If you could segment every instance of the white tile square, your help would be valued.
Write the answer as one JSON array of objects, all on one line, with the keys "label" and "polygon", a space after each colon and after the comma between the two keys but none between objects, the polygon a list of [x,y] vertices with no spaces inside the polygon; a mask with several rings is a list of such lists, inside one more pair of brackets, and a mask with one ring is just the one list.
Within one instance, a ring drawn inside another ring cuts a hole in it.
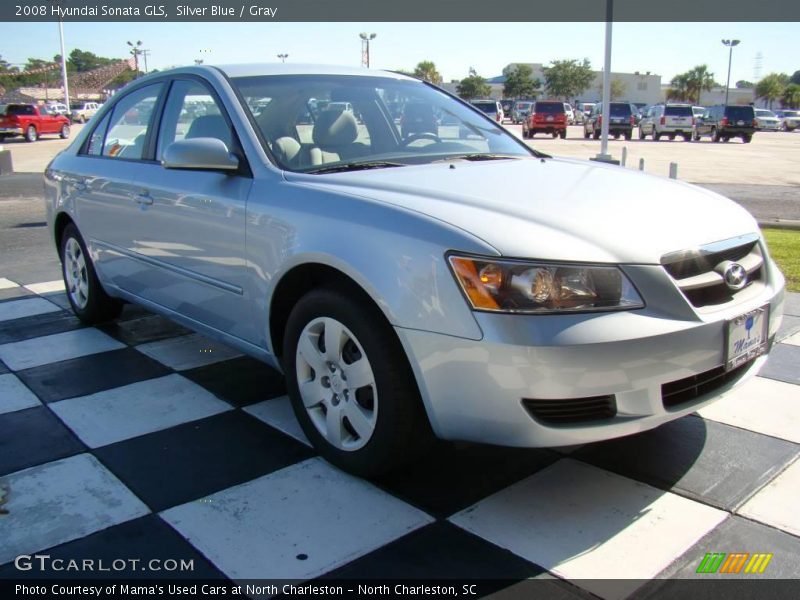
[{"label": "white tile square", "polygon": [[19,286],[18,284],[6,278],[0,278],[0,290],[14,288]]},{"label": "white tile square", "polygon": [[704,535],[725,519],[727,513],[586,464],[566,458],[450,517],[451,522],[481,537],[553,572],[598,595],[612,598],[625,596],[641,585],[643,580],[653,578]]},{"label": "white tile square", "polygon": [[782,341],[781,343],[784,343],[796,346],[800,346],[800,332],[798,332],[794,334],[783,340]]},{"label": "white tile square", "polygon": [[24,286],[25,288],[34,293],[39,294],[44,294],[65,291],[65,286],[63,280],[61,279],[52,281],[30,284]]},{"label": "white tile square", "polygon": [[53,403],[48,405],[68,427],[88,446],[94,448],[224,412],[233,408],[198,385],[177,374],[140,382],[86,396],[73,398]]},{"label": "white tile square", "polygon": [[17,300],[12,300],[0,303],[0,321],[4,321],[43,314],[62,310],[61,307],[43,298],[37,298],[24,298]]},{"label": "white tile square", "polygon": [[306,445],[312,446],[302,429],[295,416],[288,396],[281,396],[281,397],[268,400],[244,407],[244,411]]},{"label": "white tile square", "polygon": [[762,377],[755,377],[733,389],[718,401],[699,410],[698,414],[704,418],[794,442],[800,444],[800,386]]},{"label": "white tile square", "polygon": [[[323,574],[389,543],[410,532],[433,521],[430,516],[364,481],[341,472],[318,457],[220,492],[203,499],[166,510],[160,515],[229,577],[235,579],[265,579],[306,580]],[[297,559],[299,555],[307,555],[304,560]]]},{"label": "white tile square", "polygon": [[149,513],[148,508],[92,455],[82,454],[16,472],[1,479],[0,483],[9,489],[8,500],[4,507],[10,513],[0,518],[0,564],[8,563],[21,554],[31,554],[90,534]]},{"label": "white tile square", "polygon": [[41,403],[38,398],[13,374],[7,373],[0,376],[0,414],[8,413],[41,405]]},{"label": "white tile square", "polygon": [[791,533],[800,537],[800,459],[791,465],[782,473],[774,479],[740,508],[739,513],[753,519]]},{"label": "white tile square", "polygon": [[96,329],[92,328],[86,328],[77,330],[56,334],[0,345],[0,359],[11,369],[16,371],[42,365],[93,354],[124,348],[125,345]]},{"label": "white tile square", "polygon": [[242,356],[239,352],[226,345],[211,340],[199,334],[192,334],[153,342],[136,346],[136,349],[148,356],[177,371],[191,369]]}]

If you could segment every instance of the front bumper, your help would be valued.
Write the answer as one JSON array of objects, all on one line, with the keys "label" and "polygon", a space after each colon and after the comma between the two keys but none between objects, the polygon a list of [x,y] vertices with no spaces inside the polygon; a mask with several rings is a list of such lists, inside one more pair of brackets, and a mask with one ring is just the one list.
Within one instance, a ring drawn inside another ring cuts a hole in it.
[{"label": "front bumper", "polygon": [[[781,322],[784,292],[782,276],[773,268],[772,282],[758,296],[723,310],[699,313],[692,309],[679,293],[656,308],[610,313],[535,316],[474,313],[485,337],[476,341],[412,329],[396,328],[412,364],[433,429],[440,438],[525,447],[547,447],[587,443],[644,431],[695,411],[758,372],[767,357],[761,356],[712,391],[677,406],[664,405],[661,386],[714,370],[724,363],[725,321],[768,303],[770,307],[769,335],[772,340]],[[522,402],[527,399],[567,401],[613,395],[617,411],[613,417],[579,423],[559,424],[545,423],[533,417]],[[631,274],[635,284],[653,276],[660,267],[640,266]]]}]

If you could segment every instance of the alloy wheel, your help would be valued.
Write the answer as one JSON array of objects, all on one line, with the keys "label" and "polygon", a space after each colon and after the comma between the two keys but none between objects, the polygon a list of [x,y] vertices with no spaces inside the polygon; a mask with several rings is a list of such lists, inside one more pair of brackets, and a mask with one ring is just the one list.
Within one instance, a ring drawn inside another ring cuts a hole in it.
[{"label": "alloy wheel", "polygon": [[84,309],[89,301],[89,287],[86,260],[80,245],[76,238],[70,237],[67,241],[65,246],[64,269],[67,287],[67,291],[75,305],[80,309]]}]

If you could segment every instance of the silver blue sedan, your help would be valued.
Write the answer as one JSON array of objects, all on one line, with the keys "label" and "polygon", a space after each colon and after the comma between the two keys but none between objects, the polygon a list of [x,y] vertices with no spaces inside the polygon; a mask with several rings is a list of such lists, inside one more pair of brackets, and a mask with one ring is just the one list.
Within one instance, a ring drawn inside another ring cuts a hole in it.
[{"label": "silver blue sedan", "polygon": [[[331,462],[359,475],[386,471],[422,453],[434,437],[517,446],[552,446],[606,439],[646,430],[697,410],[756,373],[764,361],[781,318],[784,282],[751,215],[722,196],[690,185],[598,163],[554,158],[533,150],[475,108],[429,84],[390,72],[292,65],[198,66],[157,73],[135,81],[112,98],[45,172],[48,220],[74,313],[89,324],[115,318],[124,301],[140,304],[283,370],[296,416],[313,445]],[[398,114],[427,114],[427,118],[397,122]]]}]

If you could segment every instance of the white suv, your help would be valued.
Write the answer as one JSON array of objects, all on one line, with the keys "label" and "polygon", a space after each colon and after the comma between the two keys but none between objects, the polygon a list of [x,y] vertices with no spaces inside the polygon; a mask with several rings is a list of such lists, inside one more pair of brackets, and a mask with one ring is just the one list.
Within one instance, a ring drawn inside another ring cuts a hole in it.
[{"label": "white suv", "polygon": [[679,135],[686,141],[691,140],[694,117],[692,106],[687,104],[662,104],[649,107],[644,117],[639,123],[638,134],[639,139],[644,139],[650,134],[656,142],[663,136],[667,136],[672,141]]}]

